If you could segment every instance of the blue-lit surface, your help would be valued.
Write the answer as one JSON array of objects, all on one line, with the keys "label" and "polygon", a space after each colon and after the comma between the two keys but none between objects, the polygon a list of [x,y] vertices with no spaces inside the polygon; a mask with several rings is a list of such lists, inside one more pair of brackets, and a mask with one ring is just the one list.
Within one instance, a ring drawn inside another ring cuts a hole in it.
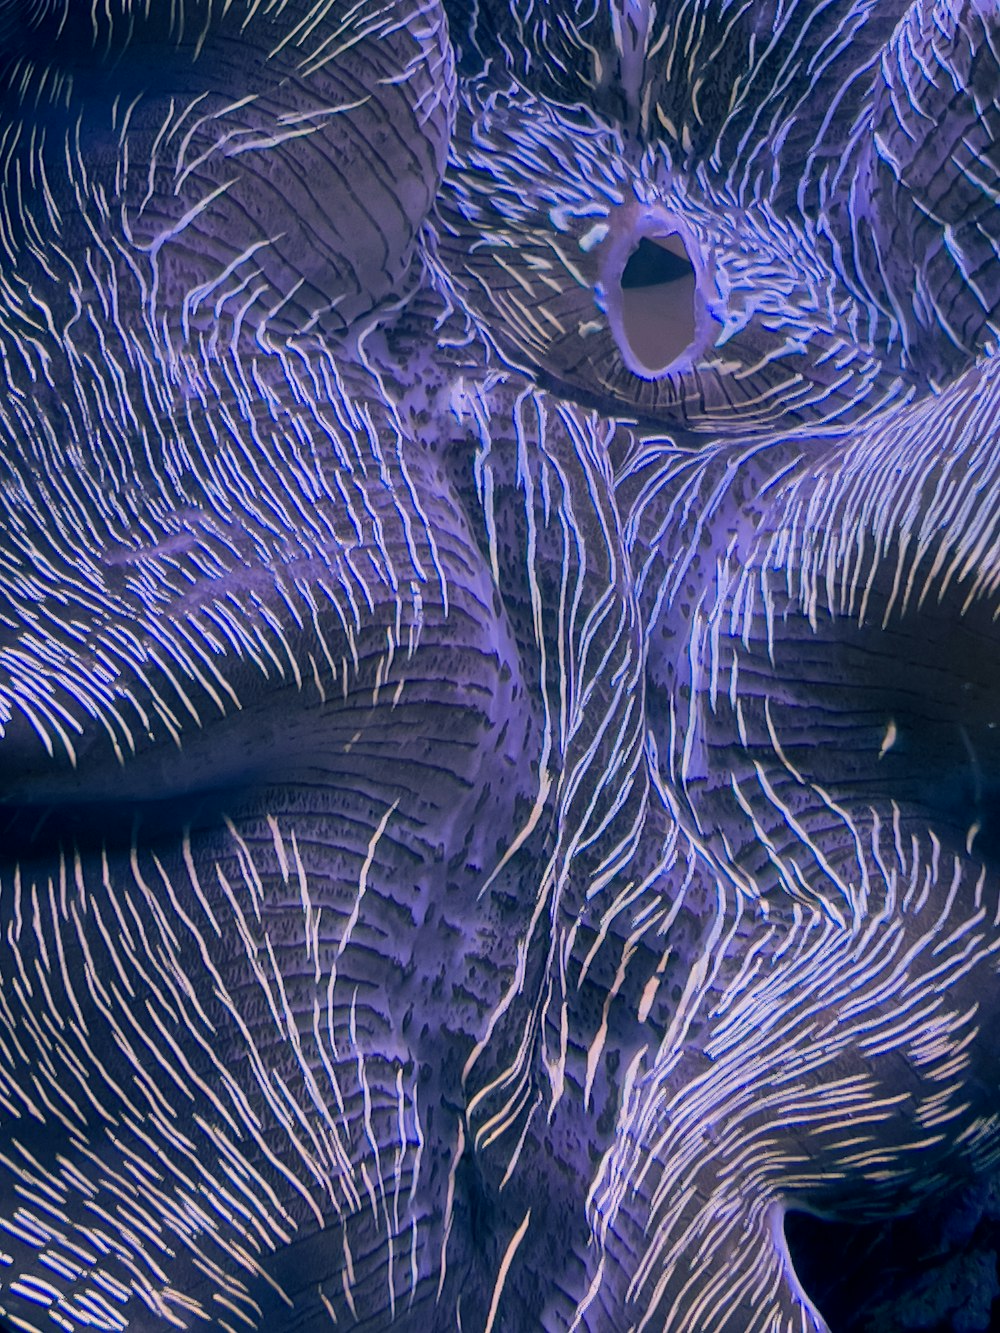
[{"label": "blue-lit surface", "polygon": [[884,1218],[989,1179],[1000,1154],[1000,1050],[995,1031],[1000,940],[1000,376],[994,354],[1000,296],[1000,11],[993,0],[405,0],[0,0],[0,1317],[13,1329],[314,1333],[329,1328],[459,1333],[807,1333],[827,1328],[794,1271],[782,1226],[789,1207],[849,1221]]}]

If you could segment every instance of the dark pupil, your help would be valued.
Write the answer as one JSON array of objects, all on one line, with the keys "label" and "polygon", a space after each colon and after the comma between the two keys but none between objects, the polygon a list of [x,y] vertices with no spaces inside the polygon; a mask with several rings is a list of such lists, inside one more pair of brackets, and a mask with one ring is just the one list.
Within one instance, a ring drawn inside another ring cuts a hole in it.
[{"label": "dark pupil", "polygon": [[680,257],[647,237],[643,237],[627,262],[621,280],[621,288],[628,289],[651,287],[670,283],[693,274],[693,267],[687,259]]}]

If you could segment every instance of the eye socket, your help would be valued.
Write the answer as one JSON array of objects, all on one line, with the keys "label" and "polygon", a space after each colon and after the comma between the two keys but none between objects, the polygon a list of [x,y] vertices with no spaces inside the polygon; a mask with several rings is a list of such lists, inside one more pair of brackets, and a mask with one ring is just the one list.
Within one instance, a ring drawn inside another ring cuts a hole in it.
[{"label": "eye socket", "polygon": [[620,326],[616,331],[623,356],[631,369],[643,376],[660,374],[683,354],[696,338],[696,281],[694,267],[679,235],[642,236],[628,258],[620,279],[621,299]]}]

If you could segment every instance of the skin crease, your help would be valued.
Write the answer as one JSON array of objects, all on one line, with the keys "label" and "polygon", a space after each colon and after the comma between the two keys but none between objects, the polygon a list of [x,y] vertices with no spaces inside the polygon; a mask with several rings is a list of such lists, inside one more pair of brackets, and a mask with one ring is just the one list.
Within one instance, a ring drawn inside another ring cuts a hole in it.
[{"label": "skin crease", "polygon": [[[436,3],[108,4],[0,2],[0,476],[0,1316],[12,1329],[541,1330],[798,1333],[826,1327],[797,1280],[782,1235],[786,1207],[846,1218],[888,1216],[996,1167],[1000,1106],[993,1000],[1000,947],[996,622],[1000,609],[1000,378],[995,357],[1000,20],[987,3],[600,6]],[[633,375],[609,314],[626,227],[674,226],[696,274],[695,343],[657,378]]]}]

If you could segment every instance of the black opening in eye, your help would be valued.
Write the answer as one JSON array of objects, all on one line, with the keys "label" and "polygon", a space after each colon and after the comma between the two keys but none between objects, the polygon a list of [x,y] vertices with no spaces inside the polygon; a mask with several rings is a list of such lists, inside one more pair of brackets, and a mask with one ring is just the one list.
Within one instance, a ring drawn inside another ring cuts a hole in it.
[{"label": "black opening in eye", "polygon": [[682,241],[676,234],[662,237],[642,237],[628,259],[620,280],[622,301],[622,331],[632,357],[642,367],[654,374],[663,370],[681,355],[695,338],[695,272]]},{"label": "black opening in eye", "polygon": [[621,280],[622,290],[652,287],[674,282],[682,278],[693,276],[693,266],[684,251],[683,243],[675,235],[661,241],[648,237],[643,237],[627,261]]}]

